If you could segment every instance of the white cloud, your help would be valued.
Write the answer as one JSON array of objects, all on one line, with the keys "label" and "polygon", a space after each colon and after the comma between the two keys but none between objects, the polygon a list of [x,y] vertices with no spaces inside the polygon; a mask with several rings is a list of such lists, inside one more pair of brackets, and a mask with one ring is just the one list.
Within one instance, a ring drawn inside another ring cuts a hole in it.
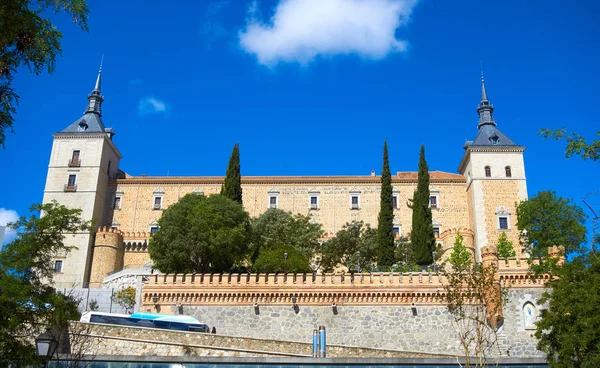
[{"label": "white cloud", "polygon": [[167,114],[171,111],[169,105],[165,102],[152,96],[148,96],[140,99],[138,103],[138,114],[142,116],[148,115],[159,114]]},{"label": "white cloud", "polygon": [[407,24],[412,11],[418,0],[281,0],[275,9],[272,17],[268,23],[264,23],[257,19],[257,7],[255,2],[250,5],[249,16],[245,29],[239,33],[240,45],[245,51],[256,56],[259,63],[272,66],[280,62],[298,62],[304,65],[319,56],[325,56],[345,54],[354,54],[371,59],[381,59],[393,52],[402,52],[407,50],[408,43],[397,38],[395,33],[398,28]]},{"label": "white cloud", "polygon": [[[3,208],[0,208],[0,226],[5,226],[9,223],[17,221],[19,217],[16,211]],[[3,243],[6,244],[12,241],[16,236],[16,231],[7,227],[5,230],[4,239]]]}]

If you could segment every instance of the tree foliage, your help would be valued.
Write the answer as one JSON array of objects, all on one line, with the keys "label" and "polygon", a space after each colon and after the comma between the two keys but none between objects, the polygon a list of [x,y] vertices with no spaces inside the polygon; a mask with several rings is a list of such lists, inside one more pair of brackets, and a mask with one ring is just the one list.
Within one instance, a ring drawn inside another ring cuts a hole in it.
[{"label": "tree foliage", "polygon": [[378,245],[378,252],[377,263],[380,268],[385,267],[389,267],[394,264],[395,238],[394,240],[393,225],[394,216],[393,209],[393,191],[389,163],[387,142],[384,140],[383,165],[381,177],[381,186],[380,209],[378,217],[377,237]]},{"label": "tree foliage", "polygon": [[132,287],[133,286],[129,286],[119,290],[111,296],[112,301],[123,307],[128,312],[133,309],[136,303],[136,288]]},{"label": "tree foliage", "polygon": [[305,258],[311,259],[314,253],[319,248],[319,240],[323,232],[321,224],[312,222],[310,217],[299,214],[294,215],[280,209],[269,209],[251,222],[251,234],[250,239],[251,257],[251,261],[256,261],[262,251],[281,246],[290,246],[302,253]]},{"label": "tree foliage", "polygon": [[337,266],[343,266],[352,271],[369,271],[375,262],[377,258],[378,245],[377,240],[377,230],[372,228],[367,224],[362,221],[352,221],[344,225],[341,230],[336,233],[335,237],[325,242],[322,247],[320,266],[323,272],[332,272]]},{"label": "tree foliage", "polygon": [[422,144],[420,151],[420,156],[418,168],[418,179],[417,188],[414,193],[412,201],[407,205],[412,209],[412,222],[411,241],[413,245],[415,262],[419,265],[430,265],[433,261],[432,253],[435,249],[435,238],[433,230],[432,213],[429,207],[430,193],[429,187],[430,179],[428,166],[425,157],[425,150]]},{"label": "tree foliage", "polygon": [[[554,276],[547,284],[551,289],[545,291],[538,303],[547,303],[548,307],[541,310],[541,317],[536,324],[536,331],[535,335],[538,339],[538,349],[546,353],[550,367],[600,367],[600,292],[600,257],[595,251],[595,246],[600,244],[600,239],[595,232],[595,223],[592,232],[592,242],[589,248],[579,247],[585,238],[585,230],[582,225],[585,217],[579,207],[561,198],[553,198],[554,206],[548,206],[548,213],[561,212],[559,216],[551,216],[544,212],[541,213],[541,219],[535,223],[545,223],[544,228],[549,228],[553,233],[543,238],[544,244],[566,245],[567,251],[577,250],[582,253],[562,264],[552,262],[548,268]],[[545,137],[551,136],[556,139],[566,139],[568,143],[565,153],[568,158],[574,154],[579,155],[584,159],[598,160],[598,151],[600,141],[596,140],[588,145],[585,139],[575,133],[569,137],[564,128],[554,132],[542,130]],[[594,223],[598,218],[595,209],[584,200],[594,216]],[[536,240],[536,236],[527,235],[531,239]],[[551,224],[554,219],[559,224]],[[533,271],[540,271],[535,266]],[[559,233],[564,229],[566,234]],[[533,214],[533,220],[538,220]]]},{"label": "tree foliage", "polygon": [[501,315],[502,305],[507,303],[508,290],[501,290],[496,279],[498,268],[496,264],[485,265],[473,263],[471,256],[463,242],[463,237],[458,234],[448,260],[442,264],[440,271],[447,281],[444,285],[444,299],[456,328],[465,361],[464,367],[487,367],[488,356],[499,354],[499,347],[497,335],[497,327],[502,324]]},{"label": "tree foliage", "polygon": [[[555,130],[541,129],[539,134],[546,138],[550,137],[556,140],[565,140],[567,143],[567,147],[565,148],[565,152],[567,159],[573,155],[577,155],[581,156],[583,160],[590,159],[593,161],[597,161],[600,157],[600,139],[593,140],[590,144],[587,142],[586,138],[574,132],[569,133],[565,127]],[[600,137],[600,131],[596,133]]]},{"label": "tree foliage", "polygon": [[88,9],[85,0],[1,0],[0,5],[0,145],[4,146],[7,130],[12,131],[16,109],[19,97],[12,86],[14,75],[22,67],[26,67],[38,76],[45,68],[51,74],[54,70],[56,56],[61,54],[60,42],[62,38],[62,34],[50,20],[43,17],[53,11],[54,13],[66,12],[81,29],[87,31],[87,23]]},{"label": "tree foliage", "polygon": [[499,237],[497,245],[498,257],[500,258],[507,259],[511,257],[515,257],[516,256],[516,252],[513,243],[507,239],[506,233],[503,232]]},{"label": "tree foliage", "polygon": [[548,303],[548,309],[541,309],[541,318],[536,324],[537,329],[535,335],[538,339],[538,349],[545,352],[551,367],[587,367],[591,368],[600,366],[600,258],[596,255],[590,253],[585,256],[578,257],[553,271],[558,277],[553,278],[548,284],[551,288],[544,293],[538,303]]},{"label": "tree foliage", "polygon": [[400,236],[395,242],[395,256],[396,264],[401,264],[403,270],[411,270],[415,269],[415,265],[413,250],[413,246],[411,242],[409,237],[404,236]]},{"label": "tree foliage", "polygon": [[310,265],[309,258],[303,253],[296,248],[290,245],[275,245],[270,247],[262,249],[257,259],[253,265],[255,272],[260,273],[311,273],[313,270]]},{"label": "tree foliage", "polygon": [[231,154],[227,170],[225,179],[221,189],[221,195],[222,195],[241,204],[242,202],[242,195],[241,178],[240,163],[239,144],[235,144]]},{"label": "tree foliage", "polygon": [[448,259],[448,263],[452,266],[453,271],[458,272],[463,272],[467,271],[471,267],[473,262],[471,255],[466,247],[463,243],[463,236],[458,232],[450,255]]},{"label": "tree foliage", "polygon": [[[54,273],[52,258],[58,253],[66,254],[73,248],[65,245],[65,239],[71,234],[90,230],[90,222],[81,219],[81,210],[67,208],[54,201],[43,205],[33,205],[31,209],[32,215],[28,218],[22,217],[16,222],[9,225],[18,231],[17,238],[0,253],[0,317],[0,366],[19,366],[39,363],[31,337],[35,337],[47,327],[52,327],[56,333],[65,329],[68,321],[80,319],[77,309],[78,301],[71,296],[57,293],[51,285]],[[38,217],[39,212],[44,215]]]},{"label": "tree foliage", "polygon": [[586,216],[582,209],[570,200],[558,196],[552,191],[541,191],[535,196],[527,200],[520,202],[517,208],[518,226],[521,244],[531,255],[535,259],[545,260],[550,246],[564,245],[566,253],[578,252],[582,250],[581,245],[586,240],[586,230],[583,224]]},{"label": "tree foliage", "polygon": [[177,203],[165,210],[158,222],[159,230],[154,233],[150,240],[148,249],[155,266],[159,270],[166,273],[223,272],[227,271],[244,260],[248,249],[246,244],[249,219],[241,204],[221,195],[212,195],[208,197],[192,193],[185,196]]}]

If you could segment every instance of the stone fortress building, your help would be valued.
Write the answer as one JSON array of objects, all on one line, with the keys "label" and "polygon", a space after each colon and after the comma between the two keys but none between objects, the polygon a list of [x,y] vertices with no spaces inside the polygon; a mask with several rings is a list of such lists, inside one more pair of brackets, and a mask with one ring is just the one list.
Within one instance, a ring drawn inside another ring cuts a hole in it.
[{"label": "stone fortress building", "polygon": [[[82,217],[94,219],[99,228],[97,232],[68,235],[66,244],[78,247],[67,255],[58,254],[54,261],[56,287],[100,287],[106,276],[119,270],[149,268],[151,264],[147,250],[148,241],[163,211],[187,193],[215,194],[220,192],[223,177],[195,176],[186,177],[168,176],[131,176],[120,169],[119,163],[122,156],[113,140],[114,130],[105,127],[102,118],[101,66],[93,91],[88,96],[88,105],[82,117],[54,135],[43,202],[55,201],[73,208],[82,208]],[[499,130],[493,116],[494,107],[487,98],[485,85],[482,77],[481,100],[477,109],[479,120],[475,139],[465,143],[463,157],[458,167],[458,173],[430,171],[431,206],[436,237],[444,248],[451,247],[458,231],[464,236],[465,244],[473,249],[476,259],[481,260],[481,248],[495,244],[500,234],[505,233],[510,241],[518,245],[515,204],[528,197],[523,154],[525,148],[516,144]],[[254,217],[273,207],[307,215],[323,225],[326,237],[332,237],[347,222],[359,219],[376,227],[379,209],[380,177],[373,173],[363,176],[242,176],[244,208]],[[394,231],[399,235],[407,235],[411,229],[411,210],[405,205],[417,186],[417,172],[397,172],[392,178],[395,212]]]}]

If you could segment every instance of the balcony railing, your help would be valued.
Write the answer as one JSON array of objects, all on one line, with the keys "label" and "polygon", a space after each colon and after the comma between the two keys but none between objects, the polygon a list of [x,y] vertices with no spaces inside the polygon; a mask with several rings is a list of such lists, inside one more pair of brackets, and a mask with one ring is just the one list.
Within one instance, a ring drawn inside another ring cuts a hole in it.
[{"label": "balcony railing", "polygon": [[73,158],[69,160],[68,166],[71,167],[80,167],[81,165],[81,160],[78,158]]},{"label": "balcony railing", "polygon": [[359,204],[352,204],[351,207],[352,210],[358,210],[359,208]]},{"label": "balcony railing", "polygon": [[276,203],[271,203],[269,206],[269,208],[273,209],[277,209],[278,207]]},{"label": "balcony railing", "polygon": [[162,205],[160,204],[154,204],[153,206],[153,210],[160,210],[162,209]]},{"label": "balcony railing", "polygon": [[318,204],[310,204],[310,210],[318,210]]},{"label": "balcony railing", "polygon": [[64,192],[76,192],[77,188],[77,185],[73,184],[65,184],[64,187]]}]

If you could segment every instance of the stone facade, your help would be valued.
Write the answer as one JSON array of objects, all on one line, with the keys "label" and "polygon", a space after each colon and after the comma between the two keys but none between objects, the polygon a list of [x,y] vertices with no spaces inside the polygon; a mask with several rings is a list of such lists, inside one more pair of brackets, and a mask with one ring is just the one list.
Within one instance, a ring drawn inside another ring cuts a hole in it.
[{"label": "stone facade", "polygon": [[[152,264],[147,251],[151,232],[158,229],[157,222],[164,210],[189,193],[215,194],[220,192],[223,177],[190,176],[186,177],[131,176],[119,170],[120,154],[113,140],[114,132],[102,124],[101,72],[99,73],[94,90],[89,94],[85,115],[54,136],[43,202],[55,200],[69,207],[82,209],[82,217],[92,219],[100,228],[96,233],[66,234],[66,243],[77,248],[66,256],[56,254],[57,272],[54,279],[58,287],[100,286],[106,276],[124,269],[150,269]],[[431,207],[439,245],[447,249],[451,246],[458,231],[462,233],[476,260],[480,261],[482,247],[495,244],[501,232],[505,232],[514,244],[518,244],[515,209],[515,203],[528,197],[522,147],[517,145],[498,130],[492,115],[494,109],[488,100],[482,83],[482,100],[478,109],[480,119],[477,138],[463,146],[466,150],[456,174],[438,171],[430,171]],[[254,218],[272,207],[306,215],[323,226],[325,239],[332,237],[348,222],[358,219],[376,228],[380,199],[380,177],[373,173],[367,176],[242,176],[244,209]],[[413,195],[417,182],[417,172],[398,172],[392,177],[393,193],[397,207],[394,211],[394,225],[400,235],[408,235],[411,230],[412,213],[406,204]],[[499,217],[507,224],[500,229]]]}]

